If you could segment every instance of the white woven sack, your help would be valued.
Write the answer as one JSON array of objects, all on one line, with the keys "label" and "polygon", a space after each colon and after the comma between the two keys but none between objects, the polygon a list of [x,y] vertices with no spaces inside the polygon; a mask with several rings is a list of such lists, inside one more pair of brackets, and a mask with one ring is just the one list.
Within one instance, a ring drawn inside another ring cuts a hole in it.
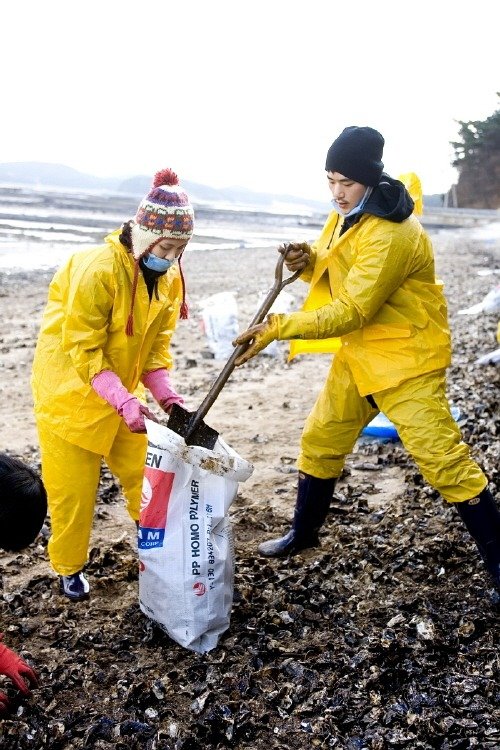
[{"label": "white woven sack", "polygon": [[231,527],[228,510],[236,495],[239,482],[244,481],[252,474],[253,466],[242,458],[219,437],[214,450],[187,445],[182,437],[162,425],[146,420],[148,443],[138,539],[140,568],[139,585],[140,609],[152,620],[165,630],[172,639],[184,647],[200,653],[213,649],[217,644],[219,637],[229,626],[233,599],[234,553]]},{"label": "white woven sack", "polygon": [[228,359],[234,351],[233,341],[239,333],[238,318],[238,307],[236,297],[233,292],[219,292],[205,299],[200,302],[203,327],[209,347],[216,360]]}]

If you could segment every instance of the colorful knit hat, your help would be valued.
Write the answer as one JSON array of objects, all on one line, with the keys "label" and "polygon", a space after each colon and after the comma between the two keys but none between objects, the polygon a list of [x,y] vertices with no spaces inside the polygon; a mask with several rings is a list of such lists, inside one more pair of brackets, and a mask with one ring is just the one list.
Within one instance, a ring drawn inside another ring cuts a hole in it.
[{"label": "colorful knit hat", "polygon": [[184,239],[189,240],[193,233],[194,212],[186,192],[180,187],[177,175],[172,170],[167,168],[156,173],[151,190],[141,201],[131,228],[132,248],[133,255],[136,260],[140,258],[156,244],[164,238]]},{"label": "colorful knit hat", "polygon": [[[126,332],[128,336],[133,336],[133,310],[138,281],[140,259],[153,248],[155,244],[166,238],[190,240],[193,233],[194,213],[186,192],[180,187],[177,175],[172,170],[168,168],[156,173],[151,190],[140,203],[135,217],[131,224],[131,234],[132,252],[135,262],[130,311],[126,326]],[[178,264],[182,286],[182,301],[180,309],[180,319],[188,319],[188,306],[186,300],[185,280],[181,264],[181,257],[178,257]]]}]

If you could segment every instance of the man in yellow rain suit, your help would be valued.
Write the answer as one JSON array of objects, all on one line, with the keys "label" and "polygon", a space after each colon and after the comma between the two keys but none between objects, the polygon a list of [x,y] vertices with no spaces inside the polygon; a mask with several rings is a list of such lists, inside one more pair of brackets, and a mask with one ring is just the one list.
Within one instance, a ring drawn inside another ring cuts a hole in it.
[{"label": "man in yellow rain suit", "polygon": [[179,260],[193,232],[193,209],[174,172],[166,169],[157,173],[151,190],[141,202],[134,218],[106,237],[103,245],[74,255],[55,275],[50,285],[48,303],[44,313],[33,364],[32,386],[42,462],[42,477],[47,492],[52,531],[48,546],[51,565],[59,575],[62,594],[73,600],[86,599],[89,594],[89,584],[81,570],[86,563],[102,457],[121,483],[131,518],[137,522],[139,518],[143,471],[147,444],[144,416],[155,419],[141,400],[145,385],[164,410],[183,401],[171,385],[169,372],[173,364],[169,343],[179,316],[186,317],[184,281]]},{"label": "man in yellow rain suit", "polygon": [[290,271],[303,270],[302,277],[311,287],[302,312],[269,315],[266,321],[241,334],[234,343],[250,346],[235,362],[241,365],[275,340],[293,339],[292,346],[310,342],[309,351],[319,350],[320,340],[332,339],[330,350],[337,349],[327,380],[304,426],[298,463],[299,475],[297,503],[291,531],[283,537],[260,544],[259,551],[266,556],[283,556],[318,544],[318,531],[326,517],[337,478],[363,427],[381,411],[393,422],[406,449],[412,455],[426,481],[439,491],[446,501],[454,504],[473,538],[496,584],[500,586],[500,515],[483,472],[473,460],[452,417],[446,395],[445,369],[450,363],[451,352],[446,303],[441,282],[436,280],[432,244],[413,212],[414,203],[403,184],[384,174],[382,160],[384,140],[379,132],[369,127],[347,126],[328,150],[325,169],[335,205],[318,240],[311,246],[304,243],[286,246],[286,264]]}]

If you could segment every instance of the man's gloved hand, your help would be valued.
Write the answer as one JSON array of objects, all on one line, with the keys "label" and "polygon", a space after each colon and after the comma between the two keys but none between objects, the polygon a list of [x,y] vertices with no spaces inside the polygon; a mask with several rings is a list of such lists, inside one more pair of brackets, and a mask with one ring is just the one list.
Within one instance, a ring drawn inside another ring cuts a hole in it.
[{"label": "man's gloved hand", "polygon": [[124,420],[131,432],[138,433],[145,433],[146,429],[144,419],[146,417],[154,421],[158,421],[154,414],[124,387],[119,377],[113,372],[109,370],[103,370],[94,377],[92,381],[92,387],[98,395],[110,404]]},{"label": "man's gloved hand", "polygon": [[[0,673],[8,676],[14,685],[22,694],[26,696],[30,694],[30,686],[38,686],[38,677],[35,671],[14,652],[4,645],[0,643]],[[4,693],[0,691],[0,712],[6,710],[9,704],[8,698]],[[3,636],[0,633],[0,641]]]},{"label": "man's gloved hand", "polygon": [[290,272],[303,271],[309,263],[311,248],[307,243],[303,242],[304,243],[286,243],[279,247],[278,250],[282,255],[286,253],[285,260],[285,265]]},{"label": "man's gloved hand", "polygon": [[270,344],[273,340],[306,339],[317,339],[320,332],[319,328],[317,310],[303,311],[288,314],[269,314],[265,322],[251,327],[238,336],[232,343],[236,346],[251,342],[247,349],[234,361],[237,366],[243,364]]},{"label": "man's gloved hand", "polygon": [[184,399],[176,392],[171,383],[169,373],[166,368],[161,368],[156,370],[145,373],[142,378],[142,382],[149,390],[155,399],[164,411],[169,413],[173,404],[177,404],[181,406],[184,404]]},{"label": "man's gloved hand", "polygon": [[278,320],[280,316],[275,314],[270,314],[263,323],[258,324],[251,327],[242,333],[233,341],[233,345],[236,346],[251,342],[247,349],[235,360],[235,365],[239,366],[243,364],[267,347],[270,343],[279,337],[279,329]]}]

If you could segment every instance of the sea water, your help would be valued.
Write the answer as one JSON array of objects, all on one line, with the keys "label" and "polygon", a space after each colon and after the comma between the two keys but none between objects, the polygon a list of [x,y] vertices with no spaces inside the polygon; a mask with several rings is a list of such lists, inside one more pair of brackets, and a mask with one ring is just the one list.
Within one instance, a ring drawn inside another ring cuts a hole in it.
[{"label": "sea water", "polygon": [[[138,197],[71,191],[59,191],[49,188],[36,189],[14,186],[0,186],[0,273],[17,270],[55,269],[76,251],[102,243],[105,236],[134,216],[139,201]],[[278,205],[267,208],[230,204],[207,204],[195,205],[195,233],[187,248],[188,252],[218,249],[245,249],[275,247],[284,242],[295,241],[312,241],[318,236],[329,209],[326,203],[324,215],[314,213],[305,207]]]},{"label": "sea water", "polygon": [[[134,216],[140,199],[136,196],[51,188],[0,185],[0,272],[7,273],[14,270],[56,269],[75,251],[100,244],[106,235]],[[274,248],[285,242],[298,241],[315,241],[332,206],[326,200],[323,212],[306,205],[276,203],[272,205],[256,206],[231,203],[195,204],[195,233],[187,248],[187,252],[208,250]],[[478,237],[491,243],[491,251],[495,256],[500,232],[499,211],[475,211],[471,209],[432,209],[423,213],[422,222],[429,233],[441,232],[465,231],[462,225],[466,218],[467,230],[473,238]],[[493,273],[496,269],[489,268],[488,272]]]}]

